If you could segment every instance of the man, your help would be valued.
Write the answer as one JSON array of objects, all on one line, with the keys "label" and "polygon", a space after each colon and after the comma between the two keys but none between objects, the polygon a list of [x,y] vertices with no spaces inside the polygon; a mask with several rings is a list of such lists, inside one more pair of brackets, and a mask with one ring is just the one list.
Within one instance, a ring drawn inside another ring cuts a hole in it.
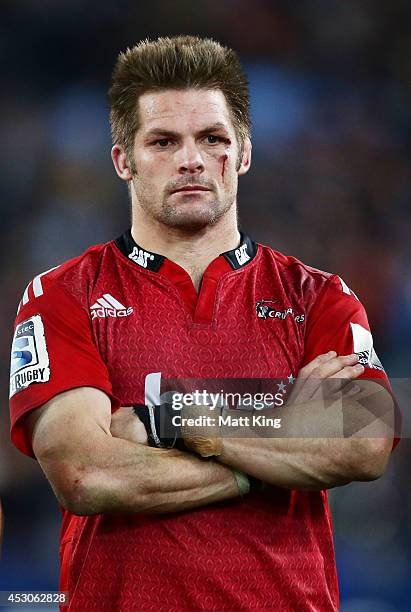
[{"label": "man", "polygon": [[[119,56],[110,91],[113,162],[118,176],[128,183],[132,205],[132,228],[115,241],[89,249],[81,256],[35,278],[24,293],[17,318],[13,346],[11,382],[12,439],[20,450],[38,459],[62,507],[61,588],[70,592],[70,610],[338,610],[338,596],[330,517],[325,490],[355,480],[373,480],[382,474],[392,446],[391,437],[364,427],[369,436],[343,437],[339,405],[325,412],[318,381],[327,380],[341,395],[344,411],[361,412],[361,397],[372,398],[372,409],[383,413],[389,398],[385,373],[372,350],[372,340],[363,306],[340,278],[314,269],[252,241],[238,230],[236,204],[238,178],[249,170],[251,157],[248,85],[235,53],[215,42],[190,36],[143,42]],[[188,426],[184,431],[185,443],[168,444],[157,427],[159,375],[165,379],[279,379],[297,387],[280,415],[294,415],[287,435],[221,437],[218,427],[202,435]],[[360,378],[378,378],[380,385]],[[357,387],[343,384],[357,378]]]}]

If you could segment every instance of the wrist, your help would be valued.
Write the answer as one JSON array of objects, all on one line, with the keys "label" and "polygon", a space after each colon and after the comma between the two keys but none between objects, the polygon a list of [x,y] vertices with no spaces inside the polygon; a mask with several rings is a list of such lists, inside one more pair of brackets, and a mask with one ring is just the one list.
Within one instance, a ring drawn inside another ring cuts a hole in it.
[{"label": "wrist", "polygon": [[134,412],[143,424],[146,430],[148,442],[150,446],[158,448],[175,448],[179,450],[186,450],[184,442],[181,436],[181,428],[174,423],[175,412],[169,404],[163,404],[158,406],[134,405],[133,408]]},{"label": "wrist", "polygon": [[250,492],[250,481],[248,477],[245,473],[235,469],[232,469],[232,472],[237,484],[239,492],[240,497],[244,497],[246,495]]}]

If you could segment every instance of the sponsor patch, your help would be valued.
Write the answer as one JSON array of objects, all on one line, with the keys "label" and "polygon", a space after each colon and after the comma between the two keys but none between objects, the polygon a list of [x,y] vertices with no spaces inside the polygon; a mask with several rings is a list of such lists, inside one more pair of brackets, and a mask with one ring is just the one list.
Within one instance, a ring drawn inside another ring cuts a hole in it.
[{"label": "sponsor patch", "polygon": [[126,307],[110,294],[106,293],[95,302],[90,308],[91,315],[92,319],[111,317],[113,318],[126,317],[133,313],[133,307]]},{"label": "sponsor patch", "polygon": [[374,349],[372,347],[371,351],[364,351],[357,353],[359,359],[359,363],[366,367],[367,367],[384,371],[384,369]]},{"label": "sponsor patch", "polygon": [[245,243],[235,250],[235,255],[238,262],[239,266],[243,266],[246,263],[251,259],[247,251],[247,246],[249,246]]},{"label": "sponsor patch", "polygon": [[33,383],[43,383],[49,381],[50,377],[49,359],[44,332],[44,326],[40,315],[35,315],[27,320],[17,325],[13,339],[11,355],[10,388],[10,398],[16,393],[26,388]]},{"label": "sponsor patch", "polygon": [[132,260],[139,265],[144,268],[148,268],[148,261],[154,261],[155,258],[153,254],[145,251],[138,247],[134,247],[132,251],[127,257]]},{"label": "sponsor patch", "polygon": [[338,276],[339,280],[340,280],[341,286],[343,293],[354,296],[356,300],[357,299],[359,302],[359,299],[355,293],[349,288],[342,278]]},{"label": "sponsor patch", "polygon": [[289,307],[284,310],[279,310],[271,306],[270,304],[274,304],[277,300],[261,300],[256,303],[256,313],[258,318],[265,319],[271,318],[275,319],[284,320],[291,316],[296,322],[300,324],[305,321],[305,313],[298,314],[294,313],[293,308]]},{"label": "sponsor patch", "polygon": [[351,321],[350,325],[353,339],[354,351],[359,356],[359,363],[366,367],[384,371],[384,369],[373,347],[373,340],[371,332],[359,324],[353,323]]}]

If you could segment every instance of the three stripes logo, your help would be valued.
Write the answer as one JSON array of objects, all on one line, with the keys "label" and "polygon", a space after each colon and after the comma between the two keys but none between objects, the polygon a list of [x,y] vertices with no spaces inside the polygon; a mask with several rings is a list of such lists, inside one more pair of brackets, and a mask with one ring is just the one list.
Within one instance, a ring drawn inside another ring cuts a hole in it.
[{"label": "three stripes logo", "polygon": [[101,318],[112,317],[114,318],[130,316],[133,312],[133,307],[126,307],[117,300],[114,297],[107,293],[98,299],[90,308],[92,320],[96,318]]}]

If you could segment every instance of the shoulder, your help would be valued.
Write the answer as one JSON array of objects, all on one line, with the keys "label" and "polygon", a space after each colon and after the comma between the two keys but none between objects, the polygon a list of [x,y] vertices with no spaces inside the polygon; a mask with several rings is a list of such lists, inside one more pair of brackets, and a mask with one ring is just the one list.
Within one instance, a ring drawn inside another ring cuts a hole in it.
[{"label": "shoulder", "polygon": [[334,275],[306,264],[297,258],[280,252],[271,247],[259,244],[263,273],[265,277],[274,278],[277,284],[280,284],[284,292],[290,297],[302,302],[306,305],[314,303],[320,294],[328,284]]},{"label": "shoulder", "polygon": [[268,260],[272,260],[275,264],[277,268],[285,273],[316,278],[318,282],[327,282],[333,275],[332,273],[318,269],[304,263],[296,257],[284,254],[276,250],[269,246],[258,244],[258,245],[262,252],[263,259]]},{"label": "shoulder", "polygon": [[19,311],[30,303],[48,300],[52,300],[56,294],[64,293],[77,301],[82,302],[81,297],[93,281],[101,267],[102,261],[113,249],[113,240],[104,244],[94,245],[90,247],[80,255],[47,270],[41,272],[32,279],[25,288],[18,310]]},{"label": "shoulder", "polygon": [[291,297],[297,298],[309,309],[315,305],[321,303],[325,295],[328,300],[344,301],[348,300],[358,302],[357,296],[340,276],[331,272],[322,270],[304,263],[296,257],[284,254],[268,246],[259,244],[263,269],[270,275],[275,274],[286,293]]}]

